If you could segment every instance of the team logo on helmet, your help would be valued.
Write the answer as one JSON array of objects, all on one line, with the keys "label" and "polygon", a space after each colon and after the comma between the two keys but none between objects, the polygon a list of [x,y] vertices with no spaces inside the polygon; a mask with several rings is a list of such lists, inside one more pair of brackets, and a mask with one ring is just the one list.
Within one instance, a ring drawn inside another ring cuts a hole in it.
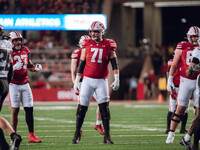
[{"label": "team logo on helmet", "polygon": [[187,37],[188,41],[194,45],[197,45],[198,44],[197,41],[192,41],[191,37],[193,36],[197,36],[200,37],[200,31],[199,27],[195,26],[194,26],[190,27],[190,28],[187,33]]},{"label": "team logo on helmet", "polygon": [[91,36],[92,40],[96,40],[98,38],[96,37],[92,37],[90,33],[92,31],[99,31],[99,37],[102,37],[103,36],[105,31],[105,27],[104,27],[103,23],[102,23],[98,21],[95,21],[90,25],[89,30],[89,35]]},{"label": "team logo on helmet", "polygon": [[79,44],[78,44],[80,48],[82,48],[82,44],[85,39],[90,39],[90,36],[86,35],[82,35],[84,36],[81,36],[79,40]]},{"label": "team logo on helmet", "polygon": [[[13,47],[12,48],[16,50],[20,50],[22,48],[23,44],[23,37],[22,36],[19,32],[13,31],[9,33],[8,36],[11,40]],[[22,43],[21,41],[21,44],[17,45],[14,45],[13,42],[14,39],[21,39]]]}]

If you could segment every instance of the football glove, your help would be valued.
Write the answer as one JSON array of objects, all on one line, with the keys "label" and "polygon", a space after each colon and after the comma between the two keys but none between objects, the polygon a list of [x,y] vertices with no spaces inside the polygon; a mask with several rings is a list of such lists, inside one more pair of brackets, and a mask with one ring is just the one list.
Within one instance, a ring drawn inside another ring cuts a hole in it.
[{"label": "football glove", "polygon": [[23,64],[23,63],[18,61],[14,66],[13,64],[13,71],[18,70],[20,70],[22,68]]},{"label": "football glove", "polygon": [[115,91],[117,91],[118,90],[120,85],[119,74],[114,74],[114,81],[111,85],[111,88]]},{"label": "football glove", "polygon": [[172,92],[172,89],[173,91],[175,87],[173,81],[173,76],[169,76],[167,83],[167,91]]},{"label": "football glove", "polygon": [[76,95],[79,95],[79,84],[81,77],[82,76],[77,75],[75,80],[73,88],[74,88],[74,91]]},{"label": "football glove", "polygon": [[172,99],[175,100],[177,99],[177,95],[176,91],[172,89],[171,95],[170,93]]},{"label": "football glove", "polygon": [[35,71],[39,71],[42,70],[42,65],[40,64],[36,64],[35,67]]}]

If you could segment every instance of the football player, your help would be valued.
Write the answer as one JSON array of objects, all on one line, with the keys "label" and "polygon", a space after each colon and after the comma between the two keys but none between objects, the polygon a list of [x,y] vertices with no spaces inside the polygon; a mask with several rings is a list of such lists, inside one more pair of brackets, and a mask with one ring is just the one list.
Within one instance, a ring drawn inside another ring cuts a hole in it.
[{"label": "football player", "polygon": [[[79,40],[79,44],[78,44],[80,48],[73,51],[73,52],[71,56],[71,70],[72,82],[74,83],[76,76],[77,68],[80,61],[81,51],[82,47],[82,43],[85,39],[89,39],[91,38],[87,35],[83,35]],[[99,133],[103,135],[105,134],[103,128],[101,124],[101,115],[99,110],[99,106],[97,106],[96,115],[97,113],[97,119],[96,123],[94,127],[95,130],[99,131]],[[97,98],[95,94],[95,92],[93,96],[96,101]],[[79,96],[79,95],[80,94],[76,93],[78,96],[78,100],[80,99]],[[82,79],[81,77],[80,86],[80,90],[81,88],[81,83]],[[80,104],[80,102],[77,103]],[[82,133],[82,130],[81,131]]]},{"label": "football player", "polygon": [[172,65],[170,70],[169,75],[167,86],[167,90],[171,92],[174,87],[173,79],[176,71],[178,67],[179,63],[181,63],[181,67],[180,76],[181,76],[177,100],[178,100],[178,105],[176,110],[172,117],[170,129],[168,136],[166,140],[166,143],[173,143],[175,135],[175,131],[178,125],[181,120],[190,100],[191,96],[193,97],[193,104],[195,108],[196,113],[198,112],[199,102],[199,98],[197,94],[196,93],[196,80],[199,73],[200,72],[195,72],[192,76],[188,77],[186,74],[186,70],[187,70],[191,62],[192,58],[192,52],[194,48],[198,46],[198,42],[197,41],[200,35],[200,32],[198,27],[197,26],[193,26],[187,31],[188,42],[182,42],[178,43],[177,48],[176,46],[175,54]]},{"label": "football player", "polygon": [[[200,130],[199,132],[200,124],[200,117],[199,110],[195,115],[195,116],[192,121],[189,129],[187,134],[185,135],[183,139],[181,139],[180,144],[181,144],[187,148],[185,149],[191,149],[191,145],[190,140],[193,133],[194,133],[194,142],[192,150],[199,150],[199,146]],[[189,77],[191,77],[195,72],[199,72],[200,70],[200,47],[197,46],[193,51],[192,54],[192,61],[189,67],[186,71],[186,75]],[[199,74],[197,78],[196,91],[197,93],[200,98],[200,76]],[[199,38],[198,42],[200,46],[200,38]],[[200,103],[199,104],[200,106]]]},{"label": "football player", "polygon": [[10,92],[11,113],[11,124],[16,133],[17,132],[18,116],[18,115],[20,108],[20,103],[21,101],[25,111],[26,124],[27,122],[29,133],[29,137],[28,142],[39,143],[43,141],[35,136],[34,130],[34,126],[33,107],[33,98],[31,89],[29,84],[27,72],[28,70],[33,72],[34,71],[38,71],[42,70],[42,66],[39,64],[34,65],[29,58],[30,50],[26,47],[23,44],[23,38],[22,36],[19,32],[13,31],[8,34],[8,35],[11,39],[13,52],[12,51],[13,65],[17,64],[21,65],[20,69],[14,71],[14,75],[9,86]]},{"label": "football player", "polygon": [[[173,79],[174,86],[175,86],[171,93],[170,92],[169,103],[169,111],[167,117],[167,128],[165,132],[167,135],[170,129],[171,120],[172,116],[176,109],[177,105],[177,97],[178,89],[180,82],[180,72],[181,68],[180,67],[180,62],[179,65]],[[181,121],[182,121],[180,132],[181,133],[185,133],[188,131],[185,129],[188,117],[188,112],[190,104],[189,102],[188,107],[185,112]],[[168,61],[168,65],[167,76],[169,76],[169,71],[173,62],[173,59],[171,59]]]},{"label": "football player", "polygon": [[81,134],[80,131],[92,96],[95,93],[97,97],[96,101],[98,103],[101,114],[104,129],[105,133],[103,143],[110,144],[114,144],[111,139],[110,132],[110,123],[109,98],[109,94],[108,81],[107,79],[109,71],[108,66],[109,62],[111,62],[113,69],[114,77],[114,81],[111,85],[111,88],[115,91],[119,89],[119,67],[118,67],[116,51],[117,46],[114,40],[108,39],[102,37],[104,33],[105,29],[103,24],[98,21],[94,21],[91,25],[89,29],[89,34],[92,39],[87,39],[83,41],[82,45],[83,49],[82,49],[80,61],[77,72],[76,78],[74,84],[74,89],[77,94],[79,91],[79,84],[82,74],[84,77],[81,85],[80,96],[80,103],[77,108],[76,125],[76,129],[72,143],[74,144],[78,144],[81,138]]},{"label": "football player", "polygon": [[[3,103],[5,99],[8,94],[9,90],[9,84],[11,80],[13,72],[13,70],[15,70],[19,69],[19,65],[17,64],[13,66],[12,65],[12,56],[11,58],[12,50],[12,46],[11,42],[3,39],[4,35],[3,36],[4,30],[4,29],[0,24],[0,111],[1,111],[3,104]],[[19,149],[20,144],[22,140],[21,136],[15,133],[15,132],[7,120],[2,117],[0,117],[0,150],[8,150],[10,149],[9,145],[6,141],[3,130],[9,135],[10,135],[12,143],[12,150],[17,149],[15,150]]]}]

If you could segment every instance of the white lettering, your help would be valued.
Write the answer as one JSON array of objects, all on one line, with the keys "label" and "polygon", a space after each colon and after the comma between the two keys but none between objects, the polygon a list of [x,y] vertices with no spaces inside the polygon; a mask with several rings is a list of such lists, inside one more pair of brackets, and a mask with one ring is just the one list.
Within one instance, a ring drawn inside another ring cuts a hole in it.
[{"label": "white lettering", "polygon": [[0,19],[0,24],[4,26],[13,26],[14,22],[14,19],[12,18],[3,18],[5,19],[1,18]]},{"label": "white lettering", "polygon": [[71,99],[76,100],[76,97],[73,91],[74,90],[70,90],[68,91],[58,91],[57,94],[57,99],[60,100],[67,99]]}]

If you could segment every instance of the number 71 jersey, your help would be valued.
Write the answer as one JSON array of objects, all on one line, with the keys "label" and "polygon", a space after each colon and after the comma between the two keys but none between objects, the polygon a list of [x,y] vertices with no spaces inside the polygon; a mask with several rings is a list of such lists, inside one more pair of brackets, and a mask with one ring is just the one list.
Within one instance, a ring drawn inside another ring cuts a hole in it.
[{"label": "number 71 jersey", "polygon": [[114,40],[108,39],[103,39],[103,41],[99,43],[94,42],[92,39],[87,39],[83,41],[82,46],[82,47],[86,49],[86,63],[83,74],[84,76],[97,79],[103,78],[107,78],[108,76],[109,71],[108,66],[110,58],[110,51],[113,50],[115,51],[117,47],[117,46]]}]

